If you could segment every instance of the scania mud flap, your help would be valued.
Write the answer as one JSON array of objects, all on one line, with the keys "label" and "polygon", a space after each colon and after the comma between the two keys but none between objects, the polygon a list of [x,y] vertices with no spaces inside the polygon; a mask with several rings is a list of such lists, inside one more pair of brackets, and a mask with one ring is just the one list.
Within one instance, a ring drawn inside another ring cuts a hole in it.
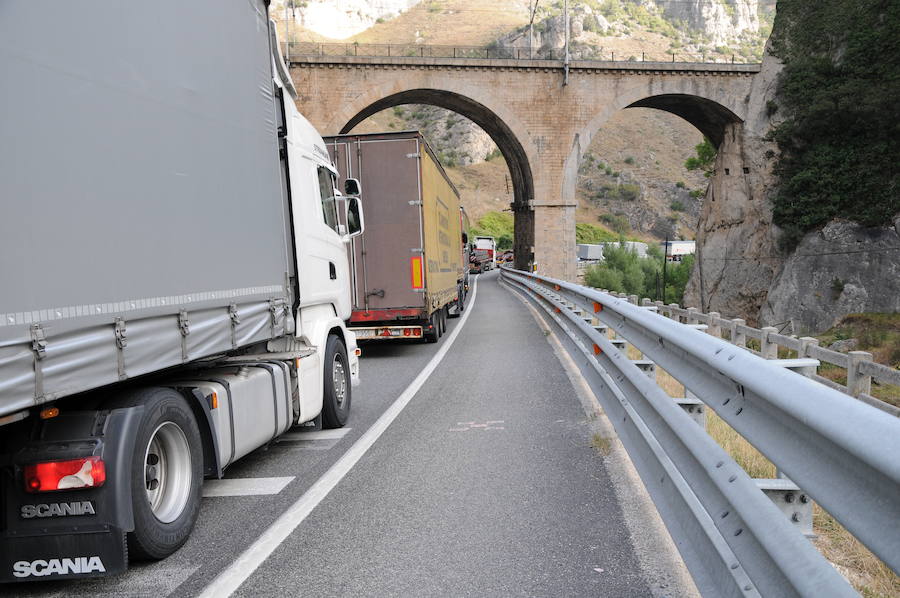
[{"label": "scania mud flap", "polygon": [[[131,468],[134,440],[144,407],[139,406],[108,411],[68,412],[40,424],[30,439],[0,470],[0,582],[18,582],[103,576],[124,571],[127,567],[126,533],[134,528],[131,498]],[[29,465],[99,457],[105,466],[105,480],[99,486],[46,490],[28,489],[25,473]]]}]

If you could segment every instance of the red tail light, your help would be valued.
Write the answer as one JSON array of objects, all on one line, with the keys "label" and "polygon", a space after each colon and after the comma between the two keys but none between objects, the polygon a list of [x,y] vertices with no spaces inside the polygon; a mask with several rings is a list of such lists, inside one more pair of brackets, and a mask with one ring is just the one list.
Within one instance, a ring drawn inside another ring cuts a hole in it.
[{"label": "red tail light", "polygon": [[49,462],[28,465],[24,467],[25,487],[26,491],[30,493],[48,492],[84,488],[98,487],[103,485],[106,478],[105,465],[101,458],[96,456],[63,461]]}]

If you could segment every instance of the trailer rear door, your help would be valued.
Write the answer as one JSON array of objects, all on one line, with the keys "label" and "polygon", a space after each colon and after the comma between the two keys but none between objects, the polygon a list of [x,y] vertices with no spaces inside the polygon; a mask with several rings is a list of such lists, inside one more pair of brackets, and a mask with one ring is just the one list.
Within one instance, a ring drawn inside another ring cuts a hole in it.
[{"label": "trailer rear door", "polygon": [[425,307],[425,271],[422,253],[423,241],[419,144],[417,139],[377,139],[346,136],[325,140],[340,175],[340,188],[347,177],[360,179],[366,216],[366,231],[352,242],[351,261],[354,310],[381,310]]}]

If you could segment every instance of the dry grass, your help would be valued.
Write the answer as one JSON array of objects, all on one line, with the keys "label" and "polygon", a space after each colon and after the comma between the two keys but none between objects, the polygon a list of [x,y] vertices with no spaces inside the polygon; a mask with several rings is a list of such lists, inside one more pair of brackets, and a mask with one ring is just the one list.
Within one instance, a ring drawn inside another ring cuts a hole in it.
[{"label": "dry grass", "polygon": [[777,475],[775,466],[744,438],[739,434],[711,409],[707,409],[707,431],[719,445],[723,447],[752,478],[773,478]]},{"label": "dry grass", "polygon": [[603,456],[607,456],[610,454],[612,447],[611,439],[595,432],[592,437],[590,446],[599,452]]},{"label": "dry grass", "polygon": [[351,42],[383,44],[403,44],[422,43],[433,45],[455,45],[484,46],[527,22],[528,16],[523,4],[514,0],[494,0],[489,3],[479,0],[426,0],[394,18],[385,20],[346,41]]},{"label": "dry grass", "polygon": [[839,570],[865,598],[897,598],[900,594],[900,578],[845,529],[829,514],[816,504],[814,504],[814,530],[817,535],[815,545],[826,558],[837,566]]}]

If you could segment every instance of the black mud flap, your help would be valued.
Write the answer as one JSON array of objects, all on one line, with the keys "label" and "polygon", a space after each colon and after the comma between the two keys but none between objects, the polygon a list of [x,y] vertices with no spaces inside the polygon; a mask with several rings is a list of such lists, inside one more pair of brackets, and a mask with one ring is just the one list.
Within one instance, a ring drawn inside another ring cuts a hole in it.
[{"label": "black mud flap", "polygon": [[94,577],[124,572],[127,568],[127,555],[125,547],[125,532],[117,527],[104,532],[80,533],[5,538],[0,539],[0,582],[44,581],[58,579]]},{"label": "black mud flap", "polygon": [[[130,484],[134,438],[143,412],[143,406],[108,411],[66,413],[43,423],[35,437],[14,454],[0,477],[0,582],[44,581],[58,579],[94,577],[124,572],[128,563],[125,534],[134,528]],[[100,487],[35,493],[26,492],[23,469],[27,464],[80,457],[101,456],[106,468],[106,482]]]}]

